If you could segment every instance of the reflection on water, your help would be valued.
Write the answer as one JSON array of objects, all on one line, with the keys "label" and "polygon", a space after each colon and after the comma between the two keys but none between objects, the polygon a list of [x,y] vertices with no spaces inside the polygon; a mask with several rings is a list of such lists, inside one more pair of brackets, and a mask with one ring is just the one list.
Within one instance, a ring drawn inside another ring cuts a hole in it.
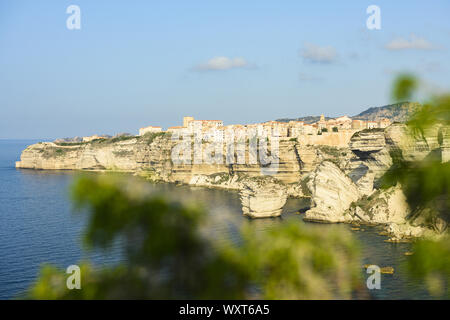
[{"label": "reflection on water", "polygon": [[[14,164],[23,149],[33,142],[27,141],[0,141],[0,238],[0,299],[12,298],[29,286],[36,277],[41,263],[51,263],[63,268],[76,263],[87,257],[97,265],[116,263],[122,259],[120,242],[109,252],[96,252],[84,253],[81,244],[81,233],[86,221],[86,214],[73,214],[68,195],[68,188],[75,174],[69,171],[50,171],[16,170]],[[220,242],[228,238],[235,242],[239,242],[239,229],[246,223],[259,232],[265,232],[273,226],[292,219],[303,224],[302,215],[297,214],[298,210],[308,206],[308,202],[300,199],[289,199],[283,211],[282,217],[265,219],[249,219],[243,216],[237,192],[167,184],[149,184],[149,188],[156,192],[160,192],[180,201],[190,201],[194,200],[204,206],[208,213],[207,232]],[[379,236],[377,228],[364,227],[364,232],[352,232],[361,244],[363,256],[362,264],[368,263],[383,266],[393,266],[396,271],[394,275],[382,275],[381,290],[372,290],[373,297],[388,299],[429,298],[420,286],[408,281],[400,266],[407,258],[403,253],[410,250],[410,244],[392,244],[384,242],[385,237]],[[332,226],[325,224],[307,223],[308,227],[321,229],[325,233]],[[341,224],[333,227],[349,229],[348,225]]]}]

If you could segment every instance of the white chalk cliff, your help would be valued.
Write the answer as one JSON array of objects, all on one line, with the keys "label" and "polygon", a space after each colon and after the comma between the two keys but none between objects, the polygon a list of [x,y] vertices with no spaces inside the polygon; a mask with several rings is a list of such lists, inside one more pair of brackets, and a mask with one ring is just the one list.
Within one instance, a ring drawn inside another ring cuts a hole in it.
[{"label": "white chalk cliff", "polygon": [[[311,196],[311,208],[305,213],[305,219],[333,223],[339,222],[354,223],[381,224],[386,226],[393,239],[425,235],[430,228],[441,232],[447,229],[447,223],[441,219],[437,219],[430,225],[419,219],[410,219],[411,213],[400,186],[380,191],[377,181],[392,165],[391,152],[401,152],[407,160],[421,160],[435,149],[440,148],[443,162],[450,160],[450,129],[437,127],[426,132],[427,142],[412,138],[405,124],[394,124],[385,129],[374,129],[357,132],[351,139],[348,147],[335,147],[320,145],[310,145],[288,139],[280,140],[279,160],[279,168],[273,176],[268,178],[262,173],[260,164],[174,164],[171,159],[171,151],[174,143],[168,134],[161,134],[77,143],[39,143],[28,147],[22,153],[20,161],[16,163],[16,168],[42,169],[55,170],[59,169],[74,170],[106,170],[127,171],[156,181],[173,182],[200,186],[240,190],[243,213],[251,217],[271,217],[280,215],[287,198],[293,196],[297,197]],[[438,131],[443,135],[443,143],[438,142]]]},{"label": "white chalk cliff", "polygon": [[286,187],[273,179],[265,178],[258,178],[260,179],[248,180],[244,182],[240,191],[240,199],[241,199],[243,214],[253,218],[260,218],[280,216],[287,199],[287,192]]}]

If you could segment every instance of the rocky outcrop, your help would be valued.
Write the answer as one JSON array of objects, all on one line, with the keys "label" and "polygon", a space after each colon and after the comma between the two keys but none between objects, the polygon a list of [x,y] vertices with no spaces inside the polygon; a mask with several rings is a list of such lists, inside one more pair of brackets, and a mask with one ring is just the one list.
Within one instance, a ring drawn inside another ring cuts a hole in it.
[{"label": "rocky outcrop", "polygon": [[356,184],[361,194],[367,196],[373,193],[374,191],[375,172],[368,170],[357,182]]},{"label": "rocky outcrop", "polygon": [[[450,145],[450,130],[444,127],[438,126],[431,128],[424,133],[425,142],[421,136],[415,136],[405,124],[396,123],[385,129],[369,129],[363,130],[354,134],[349,143],[349,147],[355,156],[351,159],[347,166],[341,166],[344,170],[358,186],[364,195],[370,195],[374,189],[374,182],[380,178],[391,166],[393,162],[392,155],[401,156],[408,161],[418,161],[422,160],[435,150],[440,149],[442,153],[442,158],[444,162],[449,149],[445,146]],[[438,142],[439,131],[443,137],[442,146]]]},{"label": "rocky outcrop", "polygon": [[384,129],[369,129],[367,130],[363,130],[354,134],[351,139],[349,145],[350,149],[356,154],[363,160],[369,158],[373,154],[378,152],[384,148],[386,144],[384,133]]},{"label": "rocky outcrop", "polygon": [[[326,161],[319,166],[311,175],[307,184],[311,194],[313,207],[305,213],[305,220],[334,223],[339,222],[385,226],[385,234],[390,237],[389,241],[394,242],[408,241],[412,238],[436,235],[431,229],[429,225],[408,219],[411,212],[400,185],[384,190],[374,190],[369,196],[334,164]],[[441,229],[445,229],[440,223]]]},{"label": "rocky outcrop", "polygon": [[[392,160],[390,154],[390,150],[386,143],[385,132],[383,129],[368,129],[355,133],[351,139],[349,145],[350,150],[357,156],[353,160],[353,170],[364,169],[363,176],[367,172],[369,172],[373,175],[373,179],[378,178],[392,165]],[[350,170],[349,174],[355,177],[355,182],[361,178],[362,176],[358,176],[358,172],[353,172]],[[365,182],[367,185],[367,177]]]},{"label": "rocky outcrop", "polygon": [[16,168],[23,168],[53,170],[103,170],[134,171],[151,169],[160,171],[168,164],[170,164],[170,158],[166,156],[170,153],[170,140],[160,136],[150,143],[145,139],[133,137],[123,137],[118,139],[101,140],[84,143],[40,143],[29,146],[22,153],[20,161],[16,163]]},{"label": "rocky outcrop", "polygon": [[346,174],[335,164],[329,161],[324,161],[319,166],[310,176],[308,181],[307,186],[311,194],[312,204],[312,208],[305,213],[305,219],[314,221],[333,222],[345,222],[351,219],[344,213],[349,207],[351,203],[359,199],[361,195],[358,188]]},{"label": "rocky outcrop", "polygon": [[212,188],[217,188],[233,190],[238,190],[242,188],[243,178],[238,175],[231,176],[226,173],[217,173],[219,174],[205,175],[194,175],[187,184],[194,186],[198,186]]},{"label": "rocky outcrop", "polygon": [[386,226],[385,230],[386,234],[390,237],[388,241],[391,242],[403,242],[408,241],[415,238],[424,237],[435,237],[436,235],[428,228],[421,226],[414,226],[407,222],[401,223],[390,223]]},{"label": "rocky outcrop", "polygon": [[250,217],[255,218],[275,217],[280,215],[287,199],[287,191],[285,186],[275,179],[265,178],[256,179],[248,180],[244,182],[240,191],[240,196],[242,207],[243,214]]},{"label": "rocky outcrop", "polygon": [[[280,215],[287,197],[311,197],[312,207],[305,213],[305,219],[326,222],[348,222],[374,224],[383,224],[389,226],[388,233],[395,239],[423,234],[429,221],[408,223],[410,211],[400,187],[396,187],[386,190],[377,190],[376,182],[392,164],[391,153],[400,153],[408,160],[421,160],[438,148],[441,152],[443,161],[449,157],[450,130],[439,125],[425,132],[426,142],[419,138],[413,138],[407,127],[402,124],[394,124],[384,130],[378,129],[363,130],[354,134],[350,140],[349,146],[340,148],[323,145],[315,145],[289,139],[279,139],[279,167],[270,177],[263,173],[264,166],[259,163],[247,164],[229,164],[225,162],[216,164],[177,164],[172,161],[171,152],[177,142],[170,139],[170,134],[153,134],[136,137],[127,136],[83,142],[39,143],[28,147],[22,153],[20,161],[16,163],[17,168],[81,170],[107,170],[126,171],[141,175],[150,180],[182,183],[198,186],[240,190],[242,205],[244,214],[253,217],[268,217]],[[435,222],[432,227],[437,230],[447,229],[447,224]],[[248,161],[248,150],[245,156]]]},{"label": "rocky outcrop", "polygon": [[[435,150],[440,150],[444,155],[448,151],[447,147],[450,143],[450,128],[440,125],[435,125],[424,131],[423,136],[418,132],[415,133],[404,124],[394,124],[385,129],[385,136],[387,148],[391,152],[400,152],[404,159],[408,161],[418,161],[422,160]],[[441,136],[441,142],[439,136]]]},{"label": "rocky outcrop", "polygon": [[347,212],[350,217],[350,221],[355,222],[369,224],[382,224],[395,223],[400,224],[405,223],[410,210],[400,186],[396,186],[386,190],[377,190],[370,196],[364,196],[352,203]]},{"label": "rocky outcrop", "polygon": [[333,162],[325,161],[308,177],[307,186],[312,198],[312,208],[305,213],[305,220],[334,223],[338,222],[377,225],[384,225],[386,234],[390,236],[389,241],[395,242],[408,240],[414,237],[428,236],[433,234],[429,227],[418,222],[415,224],[408,218],[411,212],[400,185],[384,190],[377,190],[369,191],[370,187],[362,188],[363,182],[367,177],[368,185],[372,186],[369,181],[373,181],[373,173],[369,172],[361,178],[359,182],[355,183],[337,166]]},{"label": "rocky outcrop", "polygon": [[287,184],[286,187],[286,189],[288,197],[293,198],[298,198],[309,197],[303,193],[303,188],[300,182],[296,182],[298,183]]},{"label": "rocky outcrop", "polygon": [[[258,177],[267,174],[265,166],[261,165],[258,157],[256,163],[249,163],[248,148],[245,155],[247,161],[243,164],[227,164],[225,159],[220,163],[173,163],[171,156],[171,151],[178,142],[171,140],[169,134],[156,134],[136,137],[127,136],[83,142],[68,143],[64,142],[58,143],[40,143],[29,146],[22,152],[21,159],[16,164],[17,168],[53,170],[110,170],[134,172],[154,180],[173,182],[189,183],[197,177],[221,174],[232,176],[243,175]],[[278,164],[273,173],[274,177],[287,184],[299,182],[301,175],[301,163],[295,147],[295,142],[285,139],[279,141]],[[204,143],[199,154],[203,154],[208,145]]]},{"label": "rocky outcrop", "polygon": [[253,218],[274,217],[280,215],[288,197],[294,197],[298,198],[303,196],[301,185],[297,183],[291,184],[285,184],[278,180],[270,177],[253,177],[241,174],[237,174],[230,176],[227,174],[214,174],[212,175],[199,175],[193,176],[189,182],[189,185],[232,190],[239,190],[243,213],[248,216]]}]

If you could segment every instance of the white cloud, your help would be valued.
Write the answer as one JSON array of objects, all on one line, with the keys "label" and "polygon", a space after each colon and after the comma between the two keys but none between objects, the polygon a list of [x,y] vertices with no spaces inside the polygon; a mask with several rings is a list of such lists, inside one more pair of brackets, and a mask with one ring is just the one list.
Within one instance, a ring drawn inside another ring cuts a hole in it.
[{"label": "white cloud", "polygon": [[435,49],[435,48],[429,41],[424,38],[419,37],[412,33],[409,38],[410,39],[401,38],[397,38],[393,40],[385,45],[385,48],[389,50],[404,50],[409,49],[424,50],[428,50]]},{"label": "white cloud", "polygon": [[248,62],[244,58],[238,57],[234,58],[230,58],[221,56],[222,57],[215,57],[209,60],[205,63],[198,65],[194,69],[198,71],[217,71],[228,70],[238,68],[246,68],[250,66]]},{"label": "white cloud", "polygon": [[306,61],[314,63],[323,63],[321,64],[334,63],[337,58],[337,54],[335,48],[331,46],[323,47],[313,44],[309,43],[305,43],[304,47],[301,51],[300,54]]}]

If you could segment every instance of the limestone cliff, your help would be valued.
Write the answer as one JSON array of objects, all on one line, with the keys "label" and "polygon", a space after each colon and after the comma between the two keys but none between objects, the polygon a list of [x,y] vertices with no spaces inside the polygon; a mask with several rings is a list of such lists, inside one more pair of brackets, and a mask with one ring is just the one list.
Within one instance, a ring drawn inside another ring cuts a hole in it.
[{"label": "limestone cliff", "polygon": [[[266,175],[265,166],[260,163],[259,158],[255,164],[249,164],[249,155],[247,150],[245,156],[247,161],[243,164],[227,164],[224,159],[222,163],[180,164],[174,164],[171,158],[171,151],[177,142],[172,140],[169,134],[149,134],[144,136],[134,137],[121,137],[110,139],[101,139],[83,143],[55,143],[51,142],[39,143],[29,146],[22,152],[20,161],[15,164],[17,168],[53,170],[108,170],[132,172],[146,177],[152,180],[157,180],[169,182],[194,183],[195,179],[199,179],[199,184],[219,185],[218,181],[212,182],[210,178],[197,178],[210,176],[217,180],[217,175],[221,175],[222,182],[235,176],[241,176],[258,177]],[[297,142],[286,139],[280,139],[278,155],[279,159],[277,167],[271,176],[287,184],[297,184],[301,179],[302,175],[311,171],[324,159],[330,159],[334,161],[345,161],[341,154],[350,154],[348,148],[337,148],[322,146],[300,146]],[[206,144],[202,147],[206,148]]]},{"label": "limestone cliff", "polygon": [[[134,137],[125,136],[107,139],[100,139],[88,142],[52,143],[39,143],[28,147],[22,153],[20,161],[15,164],[17,168],[57,170],[110,170],[131,172],[156,181],[174,182],[200,186],[240,190],[243,212],[252,217],[275,216],[280,213],[287,197],[310,197],[312,205],[305,215],[306,219],[325,222],[343,222],[377,224],[385,224],[394,239],[425,234],[431,228],[438,230],[446,230],[448,226],[439,219],[433,222],[410,219],[411,213],[399,186],[388,190],[379,190],[378,180],[392,165],[391,154],[400,152],[407,160],[420,160],[438,148],[441,152],[443,161],[448,161],[450,153],[450,129],[437,126],[425,132],[426,142],[419,138],[413,138],[405,124],[394,124],[385,129],[375,129],[363,130],[354,134],[351,138],[348,146],[338,147],[323,145],[317,145],[289,139],[279,139],[279,166],[270,176],[264,175],[265,166],[258,161],[248,165],[249,153],[245,154],[246,164],[228,164],[224,161],[218,164],[174,164],[170,153],[177,142],[171,139],[170,134],[160,133]],[[265,182],[259,179],[265,177]]]},{"label": "limestone cliff", "polygon": [[345,173],[336,165],[329,161],[323,161],[318,167],[310,176],[307,185],[311,193],[312,203],[312,208],[305,213],[305,218],[308,220],[328,222],[345,222],[349,219],[344,215],[346,209],[355,201],[360,197],[360,193],[357,187]]},{"label": "limestone cliff", "polygon": [[271,179],[266,177],[265,178],[246,180],[243,184],[240,190],[240,196],[244,215],[254,218],[276,217],[280,215],[287,199],[287,194],[286,187],[278,182],[276,179]]},{"label": "limestone cliff", "polygon": [[131,171],[148,168],[153,164],[163,164],[161,161],[170,150],[170,145],[161,142],[162,137],[157,137],[154,142],[147,143],[146,139],[141,139],[134,137],[126,137],[118,139],[101,140],[85,143],[37,143],[26,148],[22,153],[20,161],[16,163],[16,168],[23,168],[53,170],[108,170]]},{"label": "limestone cliff", "polygon": [[384,130],[376,129],[364,130],[355,134],[348,145],[354,155],[346,165],[340,167],[344,172],[340,171],[338,167],[330,164],[325,165],[321,164],[310,176],[310,180],[307,185],[312,197],[313,207],[306,214],[306,219],[330,222],[347,222],[386,225],[392,241],[400,241],[406,238],[429,235],[432,230],[439,233],[447,229],[447,223],[438,217],[434,217],[433,221],[419,218],[424,215],[419,212],[411,212],[400,185],[384,190],[379,189],[378,180],[392,165],[391,155],[400,154],[407,160],[421,160],[438,150],[442,153],[442,161],[448,161],[444,155],[448,154],[448,148],[450,137],[448,127],[436,126],[428,130],[420,137],[414,137],[405,124],[394,124]]}]

